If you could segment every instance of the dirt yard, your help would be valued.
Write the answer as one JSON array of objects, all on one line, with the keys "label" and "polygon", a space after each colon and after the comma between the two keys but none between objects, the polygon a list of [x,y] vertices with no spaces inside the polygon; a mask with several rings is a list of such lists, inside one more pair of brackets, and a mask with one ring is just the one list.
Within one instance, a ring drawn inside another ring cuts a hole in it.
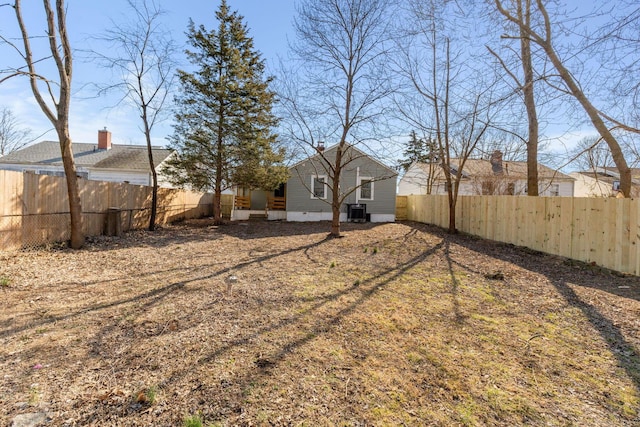
[{"label": "dirt yard", "polygon": [[466,236],[451,236],[438,229],[417,223],[345,224],[343,239],[327,239],[328,223],[249,222],[216,227],[203,220],[168,227],[153,233],[133,231],[122,238],[97,238],[79,252],[57,247],[0,255],[0,425],[95,426],[265,425],[350,426],[412,425],[417,426],[640,426],[640,281],[560,258]]}]

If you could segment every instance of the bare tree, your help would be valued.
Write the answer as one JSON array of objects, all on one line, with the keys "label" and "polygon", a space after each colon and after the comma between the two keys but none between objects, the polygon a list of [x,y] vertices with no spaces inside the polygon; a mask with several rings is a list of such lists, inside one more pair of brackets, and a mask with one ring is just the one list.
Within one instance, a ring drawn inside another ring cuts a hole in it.
[{"label": "bare tree", "polygon": [[574,163],[583,171],[591,171],[596,172],[600,168],[614,166],[609,148],[605,142],[600,138],[596,136],[590,136],[581,139],[575,148]]},{"label": "bare tree", "polygon": [[[389,35],[391,2],[383,0],[305,0],[298,3],[294,25],[298,40],[291,48],[302,65],[295,75],[301,79],[293,88],[283,88],[279,94],[290,121],[284,124],[291,139],[301,146],[306,153],[319,154],[328,179],[331,195],[329,201],[332,211],[331,236],[340,236],[340,215],[341,205],[354,188],[342,189],[340,179],[345,166],[355,158],[348,154],[350,146],[363,145],[375,135],[376,119],[380,120],[383,110],[381,103],[389,94],[388,81],[383,64]],[[317,142],[322,140],[337,141],[337,149],[330,151],[331,157],[325,152],[316,151]]]},{"label": "bare tree", "polygon": [[[519,35],[510,37],[526,37],[533,43],[541,48],[557,72],[564,86],[563,90],[567,92],[577,100],[588,116],[591,122],[611,150],[612,157],[618,169],[620,176],[620,189],[625,197],[629,197],[631,188],[631,172],[628,166],[622,149],[618,141],[605,121],[611,122],[611,118],[607,116],[597,109],[586,95],[576,78],[567,67],[554,46],[553,25],[545,4],[544,0],[536,0],[532,7],[531,14],[535,14],[542,21],[540,26],[535,25],[523,15],[514,14],[505,6],[503,0],[495,0],[496,9],[509,21],[519,27]],[[616,127],[620,123],[615,123]]]},{"label": "bare tree", "polygon": [[92,52],[102,63],[116,74],[117,83],[101,87],[100,93],[116,91],[122,94],[121,102],[127,102],[136,108],[142,121],[141,128],[146,140],[149,166],[153,184],[151,211],[148,229],[152,232],[155,228],[157,208],[158,180],[151,139],[153,129],[156,123],[164,118],[166,102],[174,80],[176,65],[174,58],[177,48],[174,41],[161,25],[161,19],[164,12],[154,0],[127,0],[132,17],[132,21],[121,23],[112,22],[110,29],[99,39],[108,43],[104,53]]},{"label": "bare tree", "polygon": [[[498,59],[508,76],[512,78],[518,90],[522,92],[522,98],[526,109],[528,126],[528,136],[525,140],[526,147],[527,169],[527,194],[530,196],[538,196],[538,159],[539,137],[539,126],[534,86],[535,82],[531,46],[531,41],[522,28],[518,27],[518,38],[520,47],[518,59],[523,72],[523,76],[521,80],[515,72],[510,69],[502,58],[492,49],[488,47],[489,51]],[[515,14],[526,26],[531,26],[531,0],[514,0]]]},{"label": "bare tree", "polygon": [[[46,17],[46,37],[48,41],[48,56],[44,58],[35,58],[30,36],[23,17],[20,0],[16,0],[12,5],[20,29],[23,48],[21,49],[10,40],[2,36],[0,38],[18,52],[25,66],[9,70],[0,82],[16,76],[28,76],[30,83],[31,89],[38,104],[55,129],[58,136],[66,179],[70,213],[70,246],[75,249],[81,248],[84,244],[85,239],[82,228],[82,211],[78,180],[72,149],[72,144],[69,132],[69,110],[71,97],[72,63],[72,53],[67,32],[66,15],[66,8],[63,0],[56,0],[54,10],[49,0],[43,0]],[[58,81],[48,78],[36,71],[36,65],[48,58],[53,59],[58,75]],[[45,100],[45,96],[49,96],[49,101]],[[57,87],[57,97],[55,93]]]},{"label": "bare tree", "polygon": [[636,0],[619,0],[615,2],[605,2],[599,5],[598,13],[594,13],[596,22],[582,33],[583,41],[581,45],[586,55],[598,59],[597,79],[598,86],[590,89],[590,93],[597,91],[607,103],[608,116],[622,117],[617,121],[610,117],[604,117],[615,125],[615,135],[620,143],[630,167],[638,167],[640,159],[640,62],[637,55],[640,50],[640,6]]},{"label": "bare tree", "polygon": [[[591,60],[596,61],[598,66],[594,73],[598,83],[597,87],[590,87],[589,92],[598,94],[603,101],[607,101],[607,107],[608,115],[622,117],[625,125],[620,128],[637,135],[640,124],[640,62],[637,54],[640,47],[640,6],[636,0],[618,0],[614,2],[596,2],[594,9],[590,14],[590,24],[580,33],[581,41],[578,47],[583,54]],[[624,135],[616,134],[619,139]]]},{"label": "bare tree", "polygon": [[[456,28],[460,30],[462,19],[456,19],[456,10],[448,9],[448,3],[413,1],[411,5],[412,23],[411,31],[398,43],[398,49],[401,53],[397,63],[398,70],[408,84],[397,103],[397,108],[404,120],[421,131],[433,135],[438,147],[438,160],[443,172],[448,196],[449,214],[449,232],[456,233],[456,210],[459,188],[465,164],[479,144],[483,143],[492,123],[493,88],[495,81],[490,78],[492,71],[490,67],[477,67],[480,59],[459,50],[452,55],[451,38],[446,33],[446,23],[456,22]],[[468,67],[469,60],[474,63],[474,67]],[[466,42],[462,40],[461,45],[466,46]]]},{"label": "bare tree", "polygon": [[30,129],[21,127],[19,122],[10,109],[5,107],[0,110],[0,157],[22,148],[33,141],[32,135]]},{"label": "bare tree", "polygon": [[[527,132],[520,129],[509,130],[503,127],[502,124],[494,124],[491,129],[487,131],[486,137],[477,144],[475,151],[475,157],[480,157],[484,159],[489,159],[492,154],[497,150],[502,152],[504,161],[527,161],[527,139],[521,135]],[[539,147],[544,147],[546,144],[540,144]],[[494,123],[498,122],[497,118]]]}]

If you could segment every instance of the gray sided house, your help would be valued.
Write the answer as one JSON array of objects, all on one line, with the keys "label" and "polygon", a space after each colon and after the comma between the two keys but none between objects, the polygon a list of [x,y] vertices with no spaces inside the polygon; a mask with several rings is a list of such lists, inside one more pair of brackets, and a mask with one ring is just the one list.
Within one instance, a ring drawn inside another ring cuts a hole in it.
[{"label": "gray sided house", "polygon": [[[98,181],[125,182],[136,185],[152,186],[152,179],[149,167],[148,154],[146,145],[116,145],[111,143],[111,133],[106,130],[99,130],[96,143],[73,143],[72,147],[77,173],[81,178]],[[60,151],[60,144],[56,141],[43,141],[11,153],[0,158],[0,169],[18,171],[57,176],[65,176]],[[160,171],[163,163],[173,152],[165,148],[155,147],[152,150],[156,171]],[[159,174],[159,185],[164,186],[162,178]]]},{"label": "gray sided house", "polygon": [[[296,222],[305,221],[330,221],[332,218],[330,173],[327,172],[328,162],[334,162],[337,145],[324,150],[318,149],[316,154],[290,167],[290,178],[273,192],[235,188],[235,200],[231,220],[245,220],[251,217],[265,217],[270,220],[284,220]],[[352,146],[348,146],[345,155],[344,166],[340,183],[342,194],[346,196],[342,204],[340,218],[341,222],[350,221],[395,222],[396,186],[397,172]]]},{"label": "gray sided house", "polygon": [[[359,220],[368,220],[372,222],[395,222],[396,188],[397,172],[352,146],[346,146],[344,166],[340,181],[341,194],[347,195],[341,207],[340,221]],[[290,177],[286,184],[286,220],[291,221],[319,221],[332,219],[331,202],[332,198],[330,174],[326,170],[330,167],[326,162],[334,163],[337,145],[324,150],[319,149],[318,153],[298,163],[290,168]]]}]

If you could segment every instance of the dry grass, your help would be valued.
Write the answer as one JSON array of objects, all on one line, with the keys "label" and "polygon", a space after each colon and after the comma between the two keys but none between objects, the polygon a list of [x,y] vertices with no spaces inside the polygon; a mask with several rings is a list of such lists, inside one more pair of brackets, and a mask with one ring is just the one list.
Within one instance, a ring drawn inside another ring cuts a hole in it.
[{"label": "dry grass", "polygon": [[0,255],[0,349],[0,424],[7,425],[19,413],[45,412],[52,426],[117,425],[175,425],[202,420],[202,425],[297,425],[630,426],[639,424],[640,362],[638,358],[640,317],[640,285],[637,277],[622,277],[557,258],[463,236],[450,236],[437,229],[415,223],[345,225],[345,238],[326,240],[327,224],[249,223],[215,227],[202,221],[166,228],[155,233],[135,232],[120,240],[99,238],[80,251],[55,249]]}]

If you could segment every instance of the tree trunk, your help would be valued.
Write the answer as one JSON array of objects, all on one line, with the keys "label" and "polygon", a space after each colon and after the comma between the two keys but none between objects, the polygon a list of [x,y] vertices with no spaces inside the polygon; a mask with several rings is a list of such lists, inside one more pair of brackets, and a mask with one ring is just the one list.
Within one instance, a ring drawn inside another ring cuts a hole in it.
[{"label": "tree trunk", "polygon": [[336,205],[335,199],[332,205],[332,219],[330,235],[333,237],[341,237],[340,222],[340,205]]},{"label": "tree trunk", "polygon": [[[527,160],[527,194],[530,196],[539,196],[538,177],[538,163],[537,159],[538,153],[539,133],[539,129],[534,92],[534,77],[531,53],[531,42],[521,27],[520,29],[520,39],[522,60],[522,64],[524,75],[524,84],[523,89],[524,101],[527,113],[528,123]],[[530,24],[531,10],[531,5],[530,0],[521,0],[518,4],[520,19],[528,25]],[[526,8],[522,10],[522,2],[525,2]]]},{"label": "tree trunk", "polygon": [[[151,210],[148,229],[153,232],[155,229],[157,213],[158,185],[157,174],[154,168],[152,170],[152,193]],[[153,166],[153,160],[152,163],[152,168]]]},{"label": "tree trunk", "polygon": [[448,204],[449,208],[449,221],[448,232],[451,234],[457,234],[456,221],[456,210],[459,184],[460,174],[456,174],[455,181],[451,175],[451,170],[449,166],[447,166],[447,171],[449,178]]},{"label": "tree trunk", "polygon": [[456,234],[457,233],[456,224],[456,199],[450,192],[448,197],[449,203],[449,223],[448,232],[452,234]]},{"label": "tree trunk", "polygon": [[221,199],[222,192],[220,184],[216,184],[214,190],[213,216],[214,224],[218,225],[222,224]]},{"label": "tree trunk", "polygon": [[[223,167],[224,163],[223,154],[224,143],[223,145],[224,123],[225,114],[224,105],[224,99],[219,97],[218,100],[219,104],[218,115],[218,128],[216,146],[216,169],[215,174],[214,197],[213,213],[214,223],[216,225],[222,224],[221,200],[223,176]],[[219,70],[219,79],[222,78],[221,70]]]},{"label": "tree trunk", "polygon": [[218,185],[214,191],[213,206],[213,210],[214,224],[218,225],[222,223],[221,197],[222,193]]},{"label": "tree trunk", "polygon": [[155,169],[155,165],[153,157],[153,152],[151,142],[151,131],[150,129],[146,111],[146,107],[143,100],[143,112],[142,117],[144,125],[149,165],[152,176],[152,193],[151,210],[148,228],[149,231],[154,231],[156,222],[157,210],[158,184],[157,174]]},{"label": "tree trunk", "polygon": [[78,180],[73,156],[71,140],[68,131],[68,126],[63,124],[59,124],[56,129],[60,143],[64,172],[65,172],[70,213],[70,247],[74,249],[80,249],[84,244],[84,237],[82,225],[82,212],[81,203]]},{"label": "tree trunk", "polygon": [[332,183],[332,201],[331,205],[332,209],[332,219],[330,235],[332,237],[340,237],[341,233],[340,228],[340,209],[341,205],[340,200],[340,179],[342,167],[343,150],[345,145],[344,138],[343,136],[343,140],[336,149],[335,165]]}]

